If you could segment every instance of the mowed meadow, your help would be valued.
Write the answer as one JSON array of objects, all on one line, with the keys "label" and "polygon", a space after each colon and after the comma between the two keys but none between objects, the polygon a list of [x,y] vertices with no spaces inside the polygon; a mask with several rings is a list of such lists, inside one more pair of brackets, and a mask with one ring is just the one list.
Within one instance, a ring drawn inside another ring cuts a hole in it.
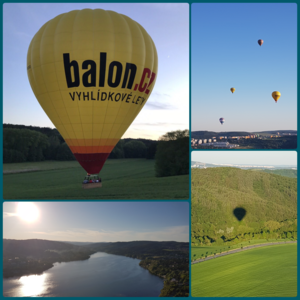
[{"label": "mowed meadow", "polygon": [[15,163],[3,165],[3,197],[5,200],[10,199],[23,199],[28,200],[35,199],[39,200],[48,199],[111,199],[130,199],[134,200],[145,199],[189,199],[189,175],[162,177],[155,177],[155,160],[139,159],[111,159],[106,161],[104,166],[100,173],[102,181],[102,188],[86,189],[82,189],[82,182],[86,174],[84,170],[77,161],[66,161],[64,162],[54,161]]},{"label": "mowed meadow", "polygon": [[297,243],[293,244],[273,245],[255,249],[248,250],[192,265],[192,296],[195,297],[297,297]]},{"label": "mowed meadow", "polygon": [[214,256],[214,254],[227,253],[228,253],[233,250],[237,249],[241,249],[241,247],[244,247],[245,249],[254,245],[258,245],[260,244],[281,242],[288,241],[294,241],[291,239],[257,239],[259,240],[251,239],[253,240],[245,241],[241,242],[234,245],[228,245],[226,244],[222,245],[208,246],[192,246],[191,249],[192,261],[200,259],[205,258],[205,256]]}]

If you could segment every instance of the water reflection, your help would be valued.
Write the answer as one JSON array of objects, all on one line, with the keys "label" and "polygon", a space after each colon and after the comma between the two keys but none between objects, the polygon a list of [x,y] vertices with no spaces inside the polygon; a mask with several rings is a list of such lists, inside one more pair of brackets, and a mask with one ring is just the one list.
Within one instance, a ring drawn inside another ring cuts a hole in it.
[{"label": "water reflection", "polygon": [[19,280],[20,285],[21,283],[20,291],[21,289],[21,297],[36,296],[37,296],[43,293],[46,289],[45,281],[48,274],[43,273],[45,274],[39,275],[22,276]]},{"label": "water reflection", "polygon": [[122,297],[158,297],[163,286],[163,280],[160,278],[149,273],[149,271],[139,266],[140,260],[121,256],[108,254],[99,252],[92,255],[90,259],[82,261],[77,261],[61,263],[55,263],[53,268],[48,269],[41,275],[24,276],[20,278],[5,278],[3,281],[3,296],[6,297]]}]

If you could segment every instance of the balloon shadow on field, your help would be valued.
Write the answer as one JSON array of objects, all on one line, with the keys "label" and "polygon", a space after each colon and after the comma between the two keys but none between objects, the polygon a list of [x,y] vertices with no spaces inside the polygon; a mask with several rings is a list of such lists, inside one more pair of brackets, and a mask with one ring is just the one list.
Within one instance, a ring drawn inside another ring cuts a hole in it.
[{"label": "balloon shadow on field", "polygon": [[241,207],[238,207],[234,209],[233,212],[234,216],[239,220],[237,221],[240,221],[244,218],[246,214],[246,210],[245,209]]}]

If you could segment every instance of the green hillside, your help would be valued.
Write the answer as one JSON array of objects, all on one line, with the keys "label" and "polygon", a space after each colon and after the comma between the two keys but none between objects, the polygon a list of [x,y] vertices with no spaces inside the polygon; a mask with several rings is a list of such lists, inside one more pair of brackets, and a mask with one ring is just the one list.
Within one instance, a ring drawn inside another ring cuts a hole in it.
[{"label": "green hillside", "polygon": [[267,173],[274,174],[278,175],[283,176],[294,178],[297,178],[297,170],[289,169],[283,169],[273,170],[263,169],[265,170],[260,170]]},{"label": "green hillside", "polygon": [[[192,243],[197,244],[209,245],[212,243],[218,243],[229,242],[236,243],[242,240],[247,240],[255,238],[296,238],[297,226],[297,179],[261,172],[254,172],[251,170],[243,170],[235,168],[225,168],[192,169]],[[239,222],[232,212],[237,207],[242,208],[246,211],[245,217]]]}]

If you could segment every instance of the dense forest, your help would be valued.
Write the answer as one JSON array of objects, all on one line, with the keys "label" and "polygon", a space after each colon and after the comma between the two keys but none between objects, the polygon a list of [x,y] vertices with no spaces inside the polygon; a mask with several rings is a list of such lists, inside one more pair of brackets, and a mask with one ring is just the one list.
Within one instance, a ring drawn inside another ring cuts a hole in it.
[{"label": "dense forest", "polygon": [[[218,168],[198,169],[192,169],[192,244],[205,245],[229,243],[235,244],[242,240],[265,238],[292,238],[297,239],[297,179],[256,171],[225,167]],[[245,217],[240,221],[236,218],[233,212],[235,208],[241,208],[245,210]]]},{"label": "dense forest", "polygon": [[280,169],[274,170],[262,169],[264,170],[260,170],[267,173],[279,175],[293,178],[297,178],[297,170],[291,169]]},{"label": "dense forest", "polygon": [[146,269],[151,273],[164,279],[164,287],[161,292],[161,296],[177,297],[182,296],[188,296],[189,292],[189,243],[171,242],[138,241],[130,242],[102,243],[96,243],[78,246],[70,243],[36,239],[26,240],[17,240],[3,239],[3,274],[4,278],[15,276],[20,276],[32,274],[40,274],[44,271],[52,267],[54,262],[65,262],[88,259],[92,253],[103,252],[141,259],[140,266]]},{"label": "dense forest", "polygon": [[[155,171],[157,177],[181,175],[189,174],[189,130],[169,132],[160,137],[158,141],[145,139],[132,139],[128,138],[120,140],[109,155],[108,159],[136,158],[155,159]],[[75,157],[60,134],[56,129],[19,125],[3,124],[3,163],[35,162],[47,160],[53,160],[64,161],[75,160]]]},{"label": "dense forest", "polygon": [[[4,163],[22,162],[29,161],[58,160],[75,160],[74,156],[60,134],[56,129],[19,125],[3,124],[3,150],[4,148],[3,159]],[[158,141],[143,139],[121,139],[110,154],[109,158],[141,158],[154,159],[156,152]]]}]

